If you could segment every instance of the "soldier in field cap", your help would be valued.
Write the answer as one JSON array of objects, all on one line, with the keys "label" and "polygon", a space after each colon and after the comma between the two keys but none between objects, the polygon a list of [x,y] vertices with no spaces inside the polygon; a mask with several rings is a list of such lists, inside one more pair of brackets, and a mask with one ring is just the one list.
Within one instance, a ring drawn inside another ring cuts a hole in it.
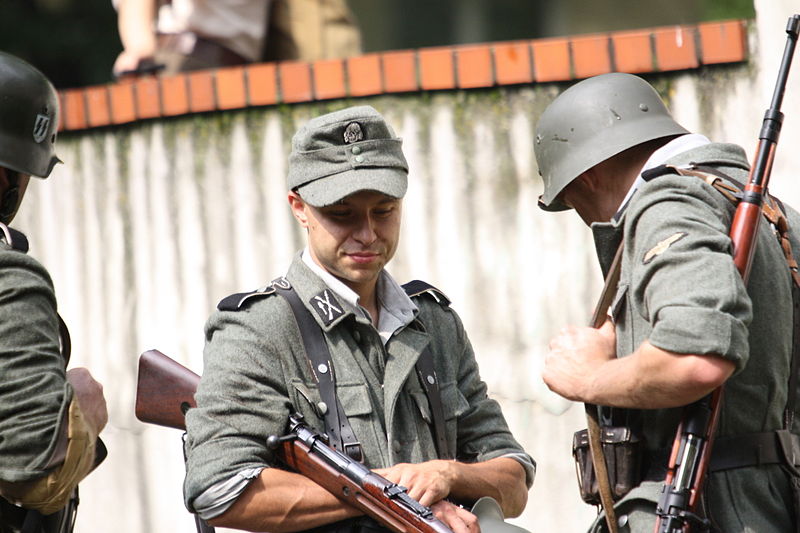
[{"label": "soldier in field cap", "polygon": [[[408,169],[400,140],[375,108],[359,105],[311,119],[293,138],[287,179],[289,204],[296,221],[307,231],[307,247],[298,253],[285,275],[257,290],[225,297],[207,323],[204,373],[196,395],[197,408],[187,411],[187,472],[184,497],[188,508],[213,525],[259,531],[359,532],[384,529],[304,476],[277,468],[274,455],[266,446],[268,436],[284,434],[290,413],[299,412],[312,427],[328,435],[330,445],[408,489],[410,496],[429,506],[455,533],[478,532],[478,515],[492,516],[492,529],[515,528],[496,516],[518,516],[524,508],[536,466],[512,436],[497,403],[487,396],[486,385],[481,381],[475,357],[460,320],[443,293],[423,281],[400,285],[384,268],[397,250],[403,198],[406,192]],[[323,334],[325,355],[304,350],[304,339]],[[482,499],[473,515],[468,506]]]}]

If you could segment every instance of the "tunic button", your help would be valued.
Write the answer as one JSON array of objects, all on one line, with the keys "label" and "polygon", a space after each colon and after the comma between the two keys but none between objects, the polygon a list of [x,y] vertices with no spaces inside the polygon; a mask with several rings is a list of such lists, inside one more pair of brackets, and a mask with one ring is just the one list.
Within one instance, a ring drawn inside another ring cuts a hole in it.
[{"label": "tunic button", "polygon": [[358,163],[362,163],[364,161],[364,157],[360,155],[359,155],[355,157],[355,161]]},{"label": "tunic button", "polygon": [[362,151],[361,147],[357,146],[354,146],[352,149],[352,153],[356,155],[360,154]]},{"label": "tunic button", "polygon": [[396,440],[394,440],[392,445],[394,453],[400,453],[402,450],[402,446],[400,442]]},{"label": "tunic button", "polygon": [[357,344],[361,342],[361,336],[360,332],[356,330],[356,331],[353,332],[353,337]]}]

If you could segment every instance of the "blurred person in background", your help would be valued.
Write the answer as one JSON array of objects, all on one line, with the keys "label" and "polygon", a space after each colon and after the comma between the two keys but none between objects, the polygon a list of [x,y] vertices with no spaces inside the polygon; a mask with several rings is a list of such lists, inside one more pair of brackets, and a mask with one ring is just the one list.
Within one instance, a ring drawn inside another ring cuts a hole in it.
[{"label": "blurred person in background", "polygon": [[356,55],[361,52],[360,34],[345,0],[113,0],[118,12],[118,29],[123,48],[113,67],[114,76],[120,77],[161,71],[165,74],[275,60],[313,60]]}]

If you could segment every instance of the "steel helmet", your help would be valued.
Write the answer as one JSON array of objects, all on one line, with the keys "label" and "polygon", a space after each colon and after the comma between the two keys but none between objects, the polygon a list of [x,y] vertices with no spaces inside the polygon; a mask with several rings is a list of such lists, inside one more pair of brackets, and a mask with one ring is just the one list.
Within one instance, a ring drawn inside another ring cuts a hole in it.
[{"label": "steel helmet", "polygon": [[55,164],[61,162],[56,155],[54,146],[59,116],[57,92],[47,78],[38,70],[26,62],[14,56],[0,52],[0,166],[25,174],[46,178],[50,173]]},{"label": "steel helmet", "polygon": [[545,190],[539,200],[539,205],[543,210],[556,211],[570,209],[557,198],[564,188],[586,170],[627,149],[650,140],[689,132],[673,120],[656,90],[640,77],[624,73],[609,73],[583,80],[564,91],[546,108],[537,125],[534,150]]}]

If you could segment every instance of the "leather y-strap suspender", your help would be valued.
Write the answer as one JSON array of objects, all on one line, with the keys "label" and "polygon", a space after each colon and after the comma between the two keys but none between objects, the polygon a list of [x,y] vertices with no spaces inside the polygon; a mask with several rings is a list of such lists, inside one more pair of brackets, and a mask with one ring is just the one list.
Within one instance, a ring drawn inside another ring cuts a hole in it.
[{"label": "leather y-strap suspender", "polygon": [[[432,354],[427,344],[419,356],[415,366],[419,381],[427,397],[431,412],[434,439],[438,457],[442,459],[455,459],[455,450],[450,449],[446,435],[446,430],[444,412],[439,384],[439,379],[435,371]],[[449,305],[449,300],[437,289],[423,281],[413,280],[401,286],[410,298],[424,294],[428,294],[440,304]]]},{"label": "leather y-strap suspender", "polygon": [[279,294],[288,300],[300,331],[306,354],[311,367],[312,374],[317,382],[323,405],[317,406],[323,414],[330,446],[360,462],[363,458],[361,446],[355,435],[336,394],[334,369],[330,352],[322,330],[290,284],[284,280],[278,280],[272,284]]},{"label": "leather y-strap suspender", "polygon": [[455,453],[449,449],[448,442],[446,436],[444,417],[444,412],[439,385],[439,381],[434,369],[433,358],[429,348],[427,345],[422,352],[415,366],[419,380],[424,390],[430,405],[433,428],[433,432],[438,456],[442,459],[451,459],[455,458]]},{"label": "leather y-strap suspender", "polygon": [[[354,433],[336,393],[335,376],[332,358],[322,330],[289,283],[283,279],[278,279],[272,283],[278,294],[282,295],[289,303],[298,325],[312,374],[317,382],[323,405],[318,406],[324,418],[330,445],[336,449],[359,461],[363,460],[363,452],[361,446]],[[422,352],[416,364],[416,371],[430,405],[434,438],[439,458],[454,458],[454,453],[449,449],[446,436],[444,413],[438,379],[434,367],[432,353],[427,345]]]}]

